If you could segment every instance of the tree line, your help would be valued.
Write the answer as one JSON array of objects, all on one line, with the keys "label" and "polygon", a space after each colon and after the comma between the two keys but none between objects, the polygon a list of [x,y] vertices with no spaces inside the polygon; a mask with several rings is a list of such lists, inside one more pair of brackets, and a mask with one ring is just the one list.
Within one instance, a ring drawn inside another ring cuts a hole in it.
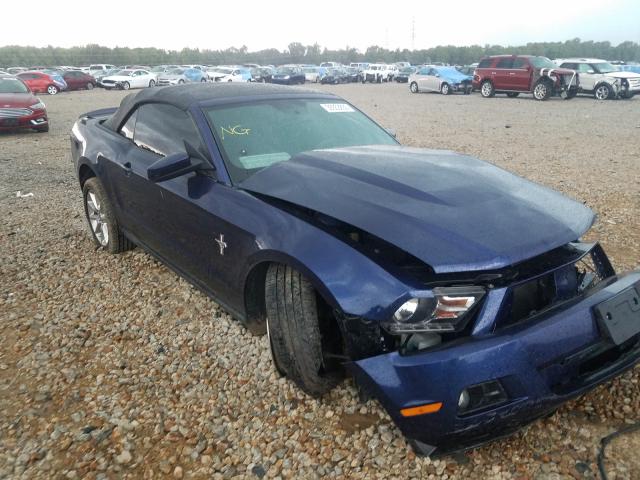
[{"label": "tree line", "polygon": [[519,46],[484,45],[460,46],[439,46],[427,49],[387,49],[377,46],[370,46],[363,52],[351,47],[335,50],[324,48],[317,44],[307,45],[297,42],[290,43],[284,52],[273,48],[249,52],[246,46],[239,48],[233,47],[222,50],[184,48],[178,51],[153,48],[106,47],[94,44],[69,48],[53,47],[8,46],[0,47],[0,66],[49,66],[68,65],[81,66],[93,63],[106,63],[118,65],[200,64],[213,65],[254,63],[262,65],[278,65],[288,63],[299,63],[318,64],[324,61],[334,61],[345,63],[366,61],[391,63],[401,61],[407,61],[413,64],[436,62],[465,65],[476,62],[484,56],[509,53],[541,55],[551,58],[584,57],[595,57],[609,60],[640,61],[640,44],[628,40],[615,46],[607,41],[584,41],[576,38],[562,42],[537,42]]}]

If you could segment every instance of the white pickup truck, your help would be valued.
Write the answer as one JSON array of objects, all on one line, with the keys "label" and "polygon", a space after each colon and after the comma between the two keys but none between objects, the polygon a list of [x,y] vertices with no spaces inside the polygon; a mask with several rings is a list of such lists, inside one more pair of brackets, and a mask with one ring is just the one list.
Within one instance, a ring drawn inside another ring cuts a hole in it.
[{"label": "white pickup truck", "polygon": [[393,77],[394,73],[393,66],[385,64],[370,64],[367,69],[362,72],[362,83],[370,82],[375,83],[380,83],[390,81],[394,78]]}]

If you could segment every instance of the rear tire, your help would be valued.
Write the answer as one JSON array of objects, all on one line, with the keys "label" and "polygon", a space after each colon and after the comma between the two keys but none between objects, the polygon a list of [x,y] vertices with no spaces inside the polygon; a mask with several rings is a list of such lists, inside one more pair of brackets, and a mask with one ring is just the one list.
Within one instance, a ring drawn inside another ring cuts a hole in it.
[{"label": "rear tire", "polygon": [[96,177],[90,177],[84,184],[82,189],[83,195],[83,200],[86,218],[89,225],[93,240],[97,247],[114,254],[126,251],[136,246],[121,232],[111,204],[101,183]]},{"label": "rear tire", "polygon": [[56,95],[59,91],[58,87],[57,87],[54,85],[49,85],[46,90],[49,95]]},{"label": "rear tire", "polygon": [[495,89],[491,81],[490,80],[486,80],[482,82],[480,90],[482,97],[486,98],[490,98],[495,96]]},{"label": "rear tire", "polygon": [[335,387],[341,378],[340,368],[327,368],[323,354],[323,336],[321,330],[321,321],[325,320],[320,317],[314,287],[298,272],[288,266],[280,264],[272,264],[267,273],[265,285],[265,298],[270,345],[277,370],[285,375],[307,394],[316,397],[323,395]]}]

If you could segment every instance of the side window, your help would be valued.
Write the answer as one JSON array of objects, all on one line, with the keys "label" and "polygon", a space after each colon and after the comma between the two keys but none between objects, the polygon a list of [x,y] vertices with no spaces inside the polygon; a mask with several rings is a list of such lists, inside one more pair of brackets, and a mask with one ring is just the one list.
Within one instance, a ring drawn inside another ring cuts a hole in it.
[{"label": "side window", "polygon": [[138,108],[133,141],[136,145],[142,148],[164,156],[185,151],[184,141],[189,142],[193,147],[199,149],[201,145],[200,137],[196,127],[189,114],[171,105],[159,104],[145,104]]},{"label": "side window", "polygon": [[579,64],[578,67],[578,71],[581,73],[588,73],[591,72],[589,71],[594,72],[598,70],[591,65],[589,64]]},{"label": "side window", "polygon": [[491,64],[491,58],[487,58],[480,61],[477,68],[489,68]]},{"label": "side window", "polygon": [[498,62],[496,66],[496,68],[507,69],[512,68],[513,64],[513,58],[501,58]]},{"label": "side window", "polygon": [[130,115],[128,119],[125,123],[121,128],[119,132],[121,135],[133,141],[134,135],[135,127],[138,110],[136,110]]},{"label": "side window", "polygon": [[526,68],[528,65],[528,63],[526,59],[522,58],[516,58],[513,63],[513,68],[516,69],[526,69]]},{"label": "side window", "polygon": [[428,69],[425,68],[421,69],[418,73],[421,75],[427,75],[428,73]]}]

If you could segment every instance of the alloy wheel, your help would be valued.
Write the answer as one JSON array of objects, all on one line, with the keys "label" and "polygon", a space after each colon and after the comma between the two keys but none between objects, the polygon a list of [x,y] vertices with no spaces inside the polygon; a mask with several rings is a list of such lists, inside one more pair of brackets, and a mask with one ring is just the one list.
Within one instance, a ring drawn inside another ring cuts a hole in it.
[{"label": "alloy wheel", "polygon": [[545,98],[547,91],[547,86],[543,83],[539,83],[534,89],[534,97],[539,100]]},{"label": "alloy wheel", "polygon": [[595,94],[596,99],[601,100],[606,100],[609,96],[610,92],[608,87],[604,85],[601,85],[596,89]]},{"label": "alloy wheel", "polygon": [[86,198],[87,212],[91,228],[98,241],[103,247],[107,246],[109,241],[108,224],[102,211],[100,201],[96,194],[91,191],[89,191]]},{"label": "alloy wheel", "polygon": [[488,97],[491,95],[492,91],[492,87],[490,83],[486,82],[482,85],[482,89],[481,92],[483,96]]},{"label": "alloy wheel", "polygon": [[58,90],[56,86],[50,85],[51,86],[47,87],[47,93],[50,95],[54,95],[58,93]]}]

